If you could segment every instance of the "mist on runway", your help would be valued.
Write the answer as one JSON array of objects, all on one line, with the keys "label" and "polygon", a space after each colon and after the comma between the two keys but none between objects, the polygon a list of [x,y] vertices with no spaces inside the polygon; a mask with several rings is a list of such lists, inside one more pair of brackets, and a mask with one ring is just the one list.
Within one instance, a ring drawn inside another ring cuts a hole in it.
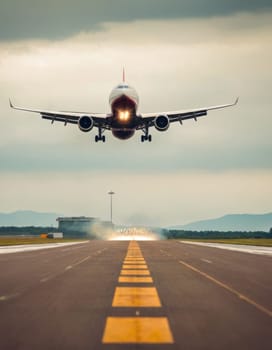
[{"label": "mist on runway", "polygon": [[123,241],[125,240],[132,241],[130,240],[145,241],[152,241],[161,239],[160,235],[145,228],[138,228],[135,227],[131,228],[127,228],[115,231],[109,236],[108,240],[119,240]]},{"label": "mist on runway", "polygon": [[163,235],[160,235],[161,229],[152,229],[145,227],[127,226],[129,227],[121,226],[115,228],[109,225],[105,225],[99,222],[94,222],[96,223],[91,224],[88,229],[87,236],[89,239],[108,240],[120,240],[124,241],[128,240],[151,241],[157,240],[164,239]]}]

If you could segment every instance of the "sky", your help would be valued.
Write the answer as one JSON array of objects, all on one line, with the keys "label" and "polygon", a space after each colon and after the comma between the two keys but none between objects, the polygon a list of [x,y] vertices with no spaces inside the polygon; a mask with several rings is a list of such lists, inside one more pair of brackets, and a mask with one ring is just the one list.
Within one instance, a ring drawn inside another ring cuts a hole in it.
[{"label": "sky", "polygon": [[[118,224],[171,226],[232,213],[264,213],[272,211],[272,137],[271,98],[272,76],[272,10],[271,1],[160,0],[66,1],[16,0],[0,4],[0,212],[8,212],[26,209],[70,215],[84,215],[109,219],[109,191],[114,190],[113,220]],[[154,112],[192,108],[229,103],[240,97],[238,106],[222,110],[209,112],[208,116],[199,119],[197,123],[193,120],[172,124],[167,132],[152,130],[153,142],[141,144],[139,131],[132,139],[125,141],[115,139],[110,133],[106,133],[107,143],[94,143],[95,130],[83,134],[76,125],[51,124],[35,114],[10,110],[8,103],[9,96],[18,105],[32,108],[96,112],[109,112],[108,96],[112,88],[120,82],[124,66],[128,82],[138,91],[140,99],[139,112]]]}]

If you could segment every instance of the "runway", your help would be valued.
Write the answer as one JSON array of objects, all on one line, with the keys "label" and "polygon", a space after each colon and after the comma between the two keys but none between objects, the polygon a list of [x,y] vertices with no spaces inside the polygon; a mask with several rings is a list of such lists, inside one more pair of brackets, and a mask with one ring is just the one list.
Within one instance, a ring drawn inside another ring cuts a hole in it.
[{"label": "runway", "polygon": [[15,349],[103,349],[159,349],[271,349],[272,309],[272,257],[181,243],[177,241],[91,241],[85,244],[9,254],[1,254],[0,259],[0,346],[4,350]]}]

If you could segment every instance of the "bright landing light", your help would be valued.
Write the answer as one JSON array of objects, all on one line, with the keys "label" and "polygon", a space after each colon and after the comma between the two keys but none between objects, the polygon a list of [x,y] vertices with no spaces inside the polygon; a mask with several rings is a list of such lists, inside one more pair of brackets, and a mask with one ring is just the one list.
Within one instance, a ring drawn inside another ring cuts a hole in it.
[{"label": "bright landing light", "polygon": [[130,229],[121,230],[112,234],[109,240],[132,241],[130,240],[144,241],[148,241],[157,240],[160,238],[156,234],[145,229],[129,228]]},{"label": "bright landing light", "polygon": [[130,112],[127,110],[123,110],[118,112],[118,116],[119,120],[125,122],[129,120],[130,116]]}]

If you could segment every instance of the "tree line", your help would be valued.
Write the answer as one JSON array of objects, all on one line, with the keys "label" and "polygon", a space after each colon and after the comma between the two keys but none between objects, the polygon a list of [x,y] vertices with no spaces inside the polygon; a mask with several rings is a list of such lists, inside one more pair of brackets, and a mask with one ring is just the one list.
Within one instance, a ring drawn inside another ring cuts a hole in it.
[{"label": "tree line", "polygon": [[[252,232],[242,231],[198,231],[176,230],[170,230],[164,229],[160,232],[162,236],[167,239],[207,239],[223,239],[246,238],[272,238],[272,227],[269,232],[259,231]],[[23,227],[11,226],[2,226],[0,229],[0,236],[19,236],[23,235],[30,236],[38,236],[41,234],[51,232],[57,232],[59,228],[55,227],[45,227],[27,226]],[[65,232],[65,236],[74,237],[85,237],[87,234],[80,232],[75,232],[69,233]],[[95,235],[88,236],[91,238],[95,238]]]},{"label": "tree line", "polygon": [[54,231],[58,231],[56,227],[46,227],[26,226],[22,227],[12,226],[2,226],[4,227],[0,227],[0,236],[17,235],[23,235],[38,236],[41,234],[50,232]]},{"label": "tree line", "polygon": [[272,227],[269,232],[259,231],[252,232],[242,231],[225,231],[227,232],[219,231],[198,231],[176,230],[163,230],[163,236],[167,239],[184,239],[188,238],[193,239],[222,239],[255,238],[272,238]]}]

